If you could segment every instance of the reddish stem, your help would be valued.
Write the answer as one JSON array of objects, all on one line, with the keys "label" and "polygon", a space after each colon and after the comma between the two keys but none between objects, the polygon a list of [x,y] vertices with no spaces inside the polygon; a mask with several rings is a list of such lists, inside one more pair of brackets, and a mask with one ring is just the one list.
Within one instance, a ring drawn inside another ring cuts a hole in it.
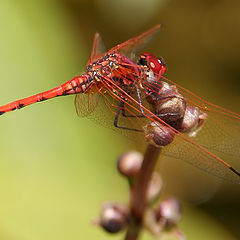
[{"label": "reddish stem", "polygon": [[130,203],[131,217],[131,221],[129,225],[125,239],[126,240],[136,240],[138,237],[141,230],[143,219],[147,204],[147,196],[148,186],[151,179],[152,175],[154,169],[159,155],[161,150],[161,148],[153,146],[154,145],[149,144],[146,150],[144,157],[143,163],[140,171],[136,178],[136,180],[132,188],[131,195]]}]

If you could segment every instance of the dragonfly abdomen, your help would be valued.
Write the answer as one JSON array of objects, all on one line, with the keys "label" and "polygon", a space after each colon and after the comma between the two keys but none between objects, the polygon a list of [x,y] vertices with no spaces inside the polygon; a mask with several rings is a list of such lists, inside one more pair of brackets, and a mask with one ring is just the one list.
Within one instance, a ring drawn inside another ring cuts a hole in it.
[{"label": "dragonfly abdomen", "polygon": [[82,75],[80,76],[74,77],[74,78],[59,86],[50,90],[25,98],[12,102],[2,106],[0,106],[0,115],[1,115],[7,112],[13,111],[17,109],[20,109],[31,104],[47,100],[55,97],[74,94],[86,92],[85,91],[91,83],[92,82],[88,80],[90,79],[88,75]]}]

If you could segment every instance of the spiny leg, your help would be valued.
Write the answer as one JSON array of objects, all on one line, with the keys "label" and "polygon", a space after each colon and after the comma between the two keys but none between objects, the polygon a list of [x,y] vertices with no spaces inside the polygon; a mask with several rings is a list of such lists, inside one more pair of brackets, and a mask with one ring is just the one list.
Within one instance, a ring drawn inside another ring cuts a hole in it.
[{"label": "spiny leg", "polygon": [[114,126],[121,129],[129,130],[137,132],[143,132],[143,130],[132,128],[131,128],[124,126],[119,126],[118,123],[120,112],[122,112],[124,108],[124,103],[125,102],[121,101],[116,113],[114,120]]},{"label": "spiny leg", "polygon": [[142,107],[143,105],[142,101],[141,92],[138,85],[136,87],[138,99],[139,99],[139,105],[140,103],[139,107],[142,114],[143,116],[144,112],[144,111]]},{"label": "spiny leg", "polygon": [[127,117],[137,117],[135,118],[139,117],[144,118],[149,117],[154,118],[154,116],[156,116],[160,118],[165,116],[169,116],[170,115],[174,116],[177,115],[173,113],[169,113],[159,114],[147,116],[143,114],[136,116],[138,115],[123,115],[126,114],[125,109],[125,105],[123,101],[122,101],[119,106],[116,113],[114,120],[114,126],[121,129],[129,130],[139,132],[144,132],[143,130],[139,129],[131,128],[124,126],[119,126],[118,123],[119,118],[120,114],[120,112],[122,112],[122,116]]}]

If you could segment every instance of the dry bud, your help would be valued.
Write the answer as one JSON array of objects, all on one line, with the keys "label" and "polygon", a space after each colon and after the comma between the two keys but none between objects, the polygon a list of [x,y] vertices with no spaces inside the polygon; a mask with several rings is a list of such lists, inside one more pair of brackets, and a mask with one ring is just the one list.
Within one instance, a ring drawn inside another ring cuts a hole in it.
[{"label": "dry bud", "polygon": [[132,177],[137,175],[140,170],[142,165],[143,158],[142,154],[136,151],[132,151],[125,153],[119,157],[118,162],[118,171],[123,175],[127,177]]},{"label": "dry bud", "polygon": [[169,124],[177,122],[181,119],[183,118],[186,107],[186,102],[184,98],[178,91],[175,85],[170,85],[167,83],[163,81],[162,81],[157,84],[156,88],[150,88],[149,92],[147,93],[146,100],[153,106],[155,114],[157,114],[164,121]]},{"label": "dry bud", "polygon": [[164,115],[160,118],[164,121],[168,123],[170,123],[178,121],[178,120],[183,118],[186,107],[186,103],[184,99],[181,95],[175,95],[177,96],[172,96],[169,98],[164,99],[166,100],[162,100],[162,102],[156,106],[156,110],[155,110],[157,115]]},{"label": "dry bud", "polygon": [[175,133],[169,127],[165,126],[162,125],[157,122],[151,122],[147,124],[146,125],[144,128],[146,140],[150,143],[156,146],[165,146],[169,144],[173,141]]},{"label": "dry bud", "polygon": [[163,224],[165,228],[176,226],[176,224],[180,221],[181,217],[181,207],[179,201],[173,198],[170,198],[160,203],[156,211],[156,217],[158,221]]},{"label": "dry bud", "polygon": [[107,203],[103,205],[101,214],[100,215],[99,223],[102,227],[105,230],[110,233],[116,233],[122,230],[126,227],[128,221],[129,211],[128,207],[122,204],[116,203]]},{"label": "dry bud", "polygon": [[205,120],[206,120],[208,116],[206,113],[202,113],[199,109],[199,108],[192,106],[187,106],[185,112],[184,116],[180,129],[181,132],[187,133],[192,137],[196,136],[197,133],[200,128],[203,124]]}]

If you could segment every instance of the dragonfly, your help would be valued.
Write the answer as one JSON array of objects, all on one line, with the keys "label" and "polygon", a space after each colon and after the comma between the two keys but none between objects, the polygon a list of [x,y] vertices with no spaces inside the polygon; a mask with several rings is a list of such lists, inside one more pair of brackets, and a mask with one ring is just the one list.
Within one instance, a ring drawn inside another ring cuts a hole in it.
[{"label": "dragonfly", "polygon": [[209,102],[176,83],[166,77],[166,65],[162,58],[155,57],[152,53],[142,52],[138,58],[139,53],[159,31],[161,25],[157,25],[138,36],[130,39],[106,51],[99,33],[95,34],[90,58],[87,64],[85,73],[75,77],[59,86],[47,91],[0,106],[0,115],[19,109],[34,103],[40,102],[60,96],[75,95],[75,106],[77,114],[81,117],[87,117],[106,127],[116,130],[126,136],[135,140],[144,139],[146,134],[143,130],[149,122],[154,122],[156,127],[160,129],[166,126],[174,138],[173,142],[163,148],[163,156],[183,160],[217,177],[236,183],[240,183],[239,161],[240,151],[240,115]]}]

